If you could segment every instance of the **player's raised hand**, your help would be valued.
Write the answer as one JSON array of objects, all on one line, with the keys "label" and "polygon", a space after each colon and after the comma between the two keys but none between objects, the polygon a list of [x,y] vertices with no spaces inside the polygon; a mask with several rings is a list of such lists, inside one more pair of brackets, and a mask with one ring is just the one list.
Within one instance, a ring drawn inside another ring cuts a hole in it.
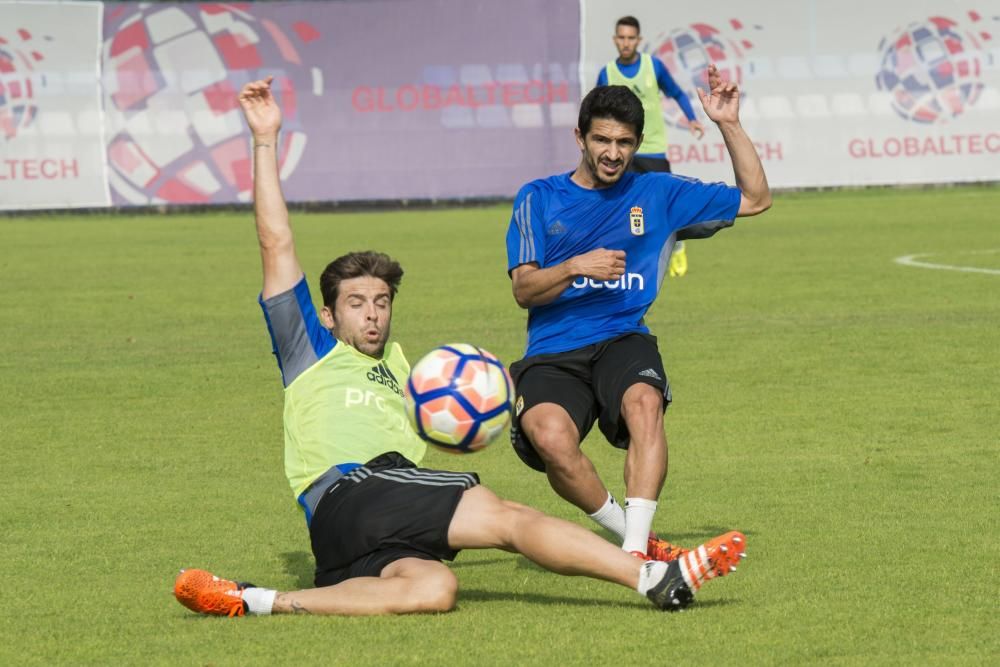
[{"label": "player's raised hand", "polygon": [[584,276],[599,281],[617,280],[624,274],[626,253],[621,250],[611,250],[600,248],[572,258],[573,265],[572,269],[575,274]]},{"label": "player's raised hand", "polygon": [[722,80],[717,68],[713,62],[708,69],[708,81],[709,89],[707,93],[699,88],[696,89],[704,109],[709,118],[717,123],[732,122],[738,122],[739,90],[737,83]]},{"label": "player's raised hand", "polygon": [[273,136],[277,134],[281,125],[281,111],[273,95],[270,87],[273,77],[269,76],[265,79],[245,84],[239,94],[239,102],[252,133],[257,137]]}]

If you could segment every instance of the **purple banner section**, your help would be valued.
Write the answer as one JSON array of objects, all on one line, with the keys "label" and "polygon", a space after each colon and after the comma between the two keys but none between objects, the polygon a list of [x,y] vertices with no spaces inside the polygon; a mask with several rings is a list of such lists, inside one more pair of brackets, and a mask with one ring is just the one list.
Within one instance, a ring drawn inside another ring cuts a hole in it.
[{"label": "purple banner section", "polygon": [[285,117],[279,158],[286,196],[291,202],[512,196],[527,179],[573,168],[578,154],[572,135],[578,102],[579,8],[577,0],[433,0],[376,0],[368,2],[305,3],[106,3],[104,24],[103,81],[111,191],[115,205],[248,202],[252,190],[249,142],[235,96],[246,81],[270,75]]}]

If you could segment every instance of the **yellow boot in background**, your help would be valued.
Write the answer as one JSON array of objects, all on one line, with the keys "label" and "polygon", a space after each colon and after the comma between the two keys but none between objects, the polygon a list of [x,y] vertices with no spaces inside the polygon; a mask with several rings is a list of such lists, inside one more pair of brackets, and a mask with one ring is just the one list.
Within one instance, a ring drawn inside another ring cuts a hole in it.
[{"label": "yellow boot in background", "polygon": [[675,245],[669,261],[669,273],[670,277],[682,277],[687,273],[688,267],[688,263],[685,244],[683,241],[678,241]]}]

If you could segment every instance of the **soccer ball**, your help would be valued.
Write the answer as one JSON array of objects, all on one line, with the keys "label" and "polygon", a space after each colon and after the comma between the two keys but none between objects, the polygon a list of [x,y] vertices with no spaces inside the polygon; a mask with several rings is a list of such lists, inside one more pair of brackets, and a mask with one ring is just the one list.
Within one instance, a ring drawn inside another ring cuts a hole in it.
[{"label": "soccer ball", "polygon": [[483,449],[504,429],[510,418],[513,386],[508,372],[495,355],[472,345],[459,343],[446,345],[436,348],[418,361],[412,369],[404,391],[407,415],[416,433],[427,442],[449,453],[469,453]]}]

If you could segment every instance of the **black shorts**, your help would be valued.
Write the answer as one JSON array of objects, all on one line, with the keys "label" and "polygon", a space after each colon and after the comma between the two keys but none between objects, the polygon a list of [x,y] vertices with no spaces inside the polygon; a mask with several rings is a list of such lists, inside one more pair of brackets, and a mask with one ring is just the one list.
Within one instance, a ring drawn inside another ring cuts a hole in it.
[{"label": "black shorts", "polygon": [[671,173],[671,169],[670,164],[665,155],[661,157],[643,156],[635,156],[629,166],[629,171],[637,173],[663,172],[667,173]]},{"label": "black shorts", "polygon": [[522,461],[533,469],[544,472],[546,466],[520,428],[519,420],[524,411],[540,403],[556,403],[566,410],[578,429],[581,441],[586,437],[596,420],[602,433],[613,446],[625,449],[629,444],[629,432],[620,414],[622,399],[627,389],[637,383],[646,383],[659,389],[664,397],[664,411],[672,399],[669,382],[659,354],[655,337],[647,334],[627,334],[622,336],[567,352],[529,357],[514,363],[510,369],[516,392],[515,411],[510,433],[513,447]]},{"label": "black shorts", "polygon": [[378,457],[349,473],[331,485],[317,505],[310,527],[312,549],[316,562],[315,585],[319,587],[332,585],[354,577],[379,576],[385,566],[401,558],[414,557],[429,560],[452,560],[458,552],[448,546],[448,529],[463,492],[477,485],[480,478],[474,473],[458,473],[420,468],[395,451]]}]

